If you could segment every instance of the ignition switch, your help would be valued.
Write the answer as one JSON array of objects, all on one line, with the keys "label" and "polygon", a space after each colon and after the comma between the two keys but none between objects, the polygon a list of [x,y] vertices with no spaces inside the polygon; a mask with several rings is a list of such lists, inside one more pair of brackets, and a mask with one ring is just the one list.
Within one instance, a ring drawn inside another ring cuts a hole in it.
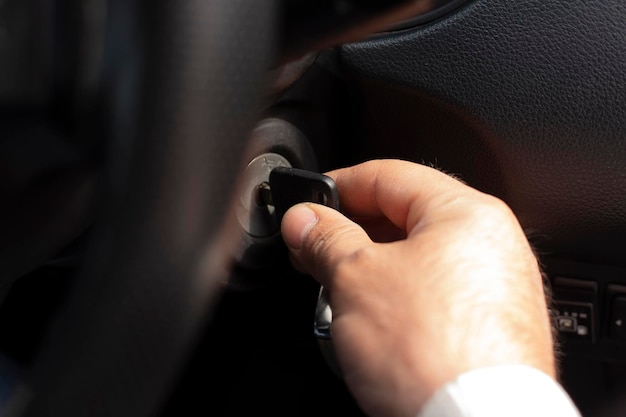
[{"label": "ignition switch", "polygon": [[239,223],[245,232],[254,237],[268,237],[278,232],[279,226],[277,217],[274,209],[265,193],[269,192],[269,175],[273,168],[280,167],[291,167],[290,162],[284,157],[276,153],[265,153],[258,156],[251,161],[244,172],[242,190],[237,207],[237,215]]},{"label": "ignition switch", "polygon": [[247,153],[248,162],[239,184],[239,193],[235,203],[235,213],[240,230],[238,243],[232,256],[236,266],[236,270],[229,280],[230,287],[254,287],[276,279],[289,269],[287,254],[279,230],[280,224],[273,205],[269,188],[269,174],[275,167],[294,167],[317,172],[317,162],[313,149],[304,134],[295,126],[286,120],[275,118],[268,118],[259,123],[252,132]]}]

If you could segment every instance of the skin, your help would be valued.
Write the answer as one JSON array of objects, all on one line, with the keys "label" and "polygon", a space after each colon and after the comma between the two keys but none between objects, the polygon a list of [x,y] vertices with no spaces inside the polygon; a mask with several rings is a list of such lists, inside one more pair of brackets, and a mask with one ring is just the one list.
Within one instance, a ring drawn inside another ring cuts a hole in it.
[{"label": "skin", "polygon": [[480,192],[437,170],[405,161],[379,160],[327,173],[337,182],[343,214],[315,203],[293,206],[284,216],[281,228],[295,266],[313,277],[329,289],[333,317],[332,334],[337,355],[347,385],[364,411],[371,416],[414,417],[432,394],[443,385],[468,370],[504,364],[526,364],[555,377],[554,347],[540,269],[532,250],[514,214],[501,200]]}]

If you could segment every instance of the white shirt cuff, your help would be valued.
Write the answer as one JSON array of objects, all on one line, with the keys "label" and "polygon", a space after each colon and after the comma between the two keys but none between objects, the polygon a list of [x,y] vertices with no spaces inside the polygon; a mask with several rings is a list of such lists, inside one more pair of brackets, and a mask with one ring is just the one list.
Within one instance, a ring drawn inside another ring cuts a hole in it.
[{"label": "white shirt cuff", "polygon": [[499,417],[504,416],[517,417],[528,416],[539,417],[580,417],[580,413],[560,384],[544,373],[534,368],[523,365],[505,365],[474,370],[463,374],[455,380],[442,387],[431,397],[423,407],[418,417]]}]

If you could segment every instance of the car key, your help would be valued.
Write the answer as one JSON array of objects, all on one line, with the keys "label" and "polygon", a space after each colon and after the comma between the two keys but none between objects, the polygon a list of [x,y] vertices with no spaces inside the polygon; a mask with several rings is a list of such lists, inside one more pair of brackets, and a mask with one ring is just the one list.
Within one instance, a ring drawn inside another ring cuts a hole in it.
[{"label": "car key", "polygon": [[[285,167],[276,167],[271,172],[269,178],[269,186],[275,211],[280,222],[286,211],[294,205],[303,202],[312,202],[328,206],[339,211],[339,198],[337,188],[333,179],[322,174],[295,168]],[[329,308],[327,291],[322,287],[320,291],[315,317],[314,330],[316,337],[324,339],[331,339],[330,326],[332,319],[332,313]]]},{"label": "car key", "polygon": [[[272,200],[279,223],[287,210],[294,205],[303,202],[311,202],[325,205],[340,211],[338,190],[333,179],[322,174],[295,168],[277,167],[271,171],[269,179]],[[341,372],[336,357],[332,341],[331,327],[332,321],[332,311],[330,307],[328,290],[321,286],[319,291],[313,326],[313,332],[318,341],[320,349],[329,366],[337,376],[341,377]]]},{"label": "car key", "polygon": [[339,211],[339,199],[336,185],[332,178],[322,174],[297,168],[283,167],[276,167],[270,172],[269,182],[272,198],[272,202],[275,208],[279,223],[287,210],[294,205],[303,202],[311,202],[321,204],[335,209]]}]

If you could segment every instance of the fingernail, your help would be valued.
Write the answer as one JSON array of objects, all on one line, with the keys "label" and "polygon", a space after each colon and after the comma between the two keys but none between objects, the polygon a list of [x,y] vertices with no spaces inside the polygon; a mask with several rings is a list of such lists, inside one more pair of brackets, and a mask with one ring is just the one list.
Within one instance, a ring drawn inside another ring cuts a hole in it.
[{"label": "fingernail", "polygon": [[286,213],[283,222],[283,238],[288,247],[292,249],[297,250],[301,248],[303,243],[311,229],[317,222],[318,220],[317,214],[306,205],[301,204],[293,207]]}]

